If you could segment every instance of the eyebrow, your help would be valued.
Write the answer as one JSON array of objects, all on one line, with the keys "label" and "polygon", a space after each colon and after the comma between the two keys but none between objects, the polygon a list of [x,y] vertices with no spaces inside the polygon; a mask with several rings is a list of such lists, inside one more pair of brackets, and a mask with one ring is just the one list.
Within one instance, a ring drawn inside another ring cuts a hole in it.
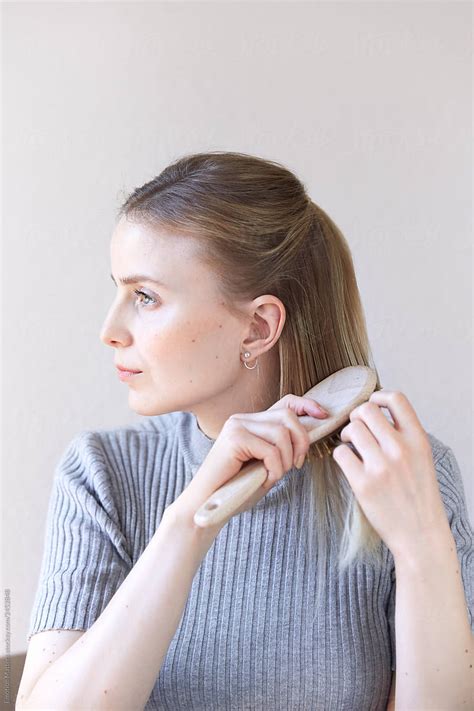
[{"label": "eyebrow", "polygon": [[[123,277],[119,278],[119,283],[123,285],[127,285],[134,284],[141,282],[146,281],[154,283],[158,285],[164,286],[163,282],[146,275],[134,274],[127,277]],[[112,280],[116,285],[116,282],[112,274],[109,274]]]}]

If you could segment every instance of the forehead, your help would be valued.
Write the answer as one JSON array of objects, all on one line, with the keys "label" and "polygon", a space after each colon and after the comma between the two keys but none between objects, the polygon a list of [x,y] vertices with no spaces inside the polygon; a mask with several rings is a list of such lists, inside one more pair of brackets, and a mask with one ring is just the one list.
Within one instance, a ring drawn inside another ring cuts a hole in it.
[{"label": "forehead", "polygon": [[119,259],[126,255],[127,261],[134,258],[138,259],[144,256],[157,262],[163,260],[187,259],[192,258],[198,259],[199,249],[198,240],[188,235],[182,235],[175,233],[160,226],[156,227],[136,222],[129,221],[126,217],[122,217],[113,230],[111,242],[111,254]]},{"label": "forehead", "polygon": [[160,226],[156,227],[130,221],[122,217],[113,230],[110,248],[112,273],[116,277],[126,277],[131,274],[147,274],[170,285],[181,290],[199,284],[201,290],[215,292],[217,282],[211,270],[200,258],[200,242],[191,235],[175,233]]}]

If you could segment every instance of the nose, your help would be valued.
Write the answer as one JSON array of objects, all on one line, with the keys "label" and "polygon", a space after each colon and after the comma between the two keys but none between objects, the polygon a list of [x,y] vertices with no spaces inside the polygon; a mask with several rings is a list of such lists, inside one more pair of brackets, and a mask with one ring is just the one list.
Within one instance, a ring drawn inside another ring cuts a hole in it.
[{"label": "nose", "polygon": [[126,328],[118,323],[118,320],[113,318],[113,309],[107,316],[100,330],[99,335],[100,340],[106,345],[112,347],[117,347],[118,345],[125,346],[130,343],[131,339],[130,334]]},{"label": "nose", "polygon": [[99,335],[99,337],[102,342],[103,343],[108,346],[114,346],[115,343],[116,345],[116,339],[113,338],[111,332],[106,324],[104,324],[101,329]]},{"label": "nose", "polygon": [[100,330],[99,337],[102,343],[106,345],[111,346],[113,345],[114,341],[108,332],[107,327],[103,325]]}]

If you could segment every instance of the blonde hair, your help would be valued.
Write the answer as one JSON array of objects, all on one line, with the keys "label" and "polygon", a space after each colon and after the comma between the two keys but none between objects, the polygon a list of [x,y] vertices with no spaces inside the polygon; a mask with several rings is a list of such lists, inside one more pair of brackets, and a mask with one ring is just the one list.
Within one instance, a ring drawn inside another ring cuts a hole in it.
[{"label": "blonde hair", "polygon": [[[119,216],[146,224],[163,226],[197,238],[202,250],[202,259],[216,274],[222,297],[229,312],[240,315],[235,302],[252,300],[262,294],[272,293],[282,301],[286,309],[286,320],[278,341],[280,398],[289,393],[304,395],[310,388],[339,369],[354,365],[374,366],[350,249],[342,233],[326,212],[310,199],[302,182],[290,171],[276,162],[243,153],[215,151],[187,155],[166,167],[159,175],[132,192],[119,209]],[[381,564],[380,538],[363,513],[344,474],[331,455],[320,456],[316,445],[311,445],[308,453],[310,490],[308,517],[308,560],[316,563],[318,601],[323,592],[330,541],[336,536],[339,540],[338,565],[339,573],[357,561]],[[377,373],[377,390],[381,387]]]}]

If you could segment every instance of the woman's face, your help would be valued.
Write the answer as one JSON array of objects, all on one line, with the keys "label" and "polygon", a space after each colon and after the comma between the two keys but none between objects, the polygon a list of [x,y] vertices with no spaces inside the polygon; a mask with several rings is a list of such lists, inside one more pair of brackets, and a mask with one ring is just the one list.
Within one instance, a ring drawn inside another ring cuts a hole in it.
[{"label": "woman's face", "polygon": [[[112,275],[117,285],[117,293],[100,332],[101,341],[115,349],[114,364],[142,372],[123,383],[129,390],[129,405],[137,414],[154,415],[175,411],[208,412],[210,407],[215,414],[208,419],[210,429],[231,413],[239,411],[245,391],[245,376],[255,374],[242,367],[243,342],[249,332],[248,322],[237,319],[227,311],[218,292],[214,274],[197,258],[198,242],[192,238],[171,233],[159,228],[133,223],[122,217],[115,227],[111,242],[111,261]],[[129,284],[122,284],[121,280],[134,275],[142,275]]]}]

